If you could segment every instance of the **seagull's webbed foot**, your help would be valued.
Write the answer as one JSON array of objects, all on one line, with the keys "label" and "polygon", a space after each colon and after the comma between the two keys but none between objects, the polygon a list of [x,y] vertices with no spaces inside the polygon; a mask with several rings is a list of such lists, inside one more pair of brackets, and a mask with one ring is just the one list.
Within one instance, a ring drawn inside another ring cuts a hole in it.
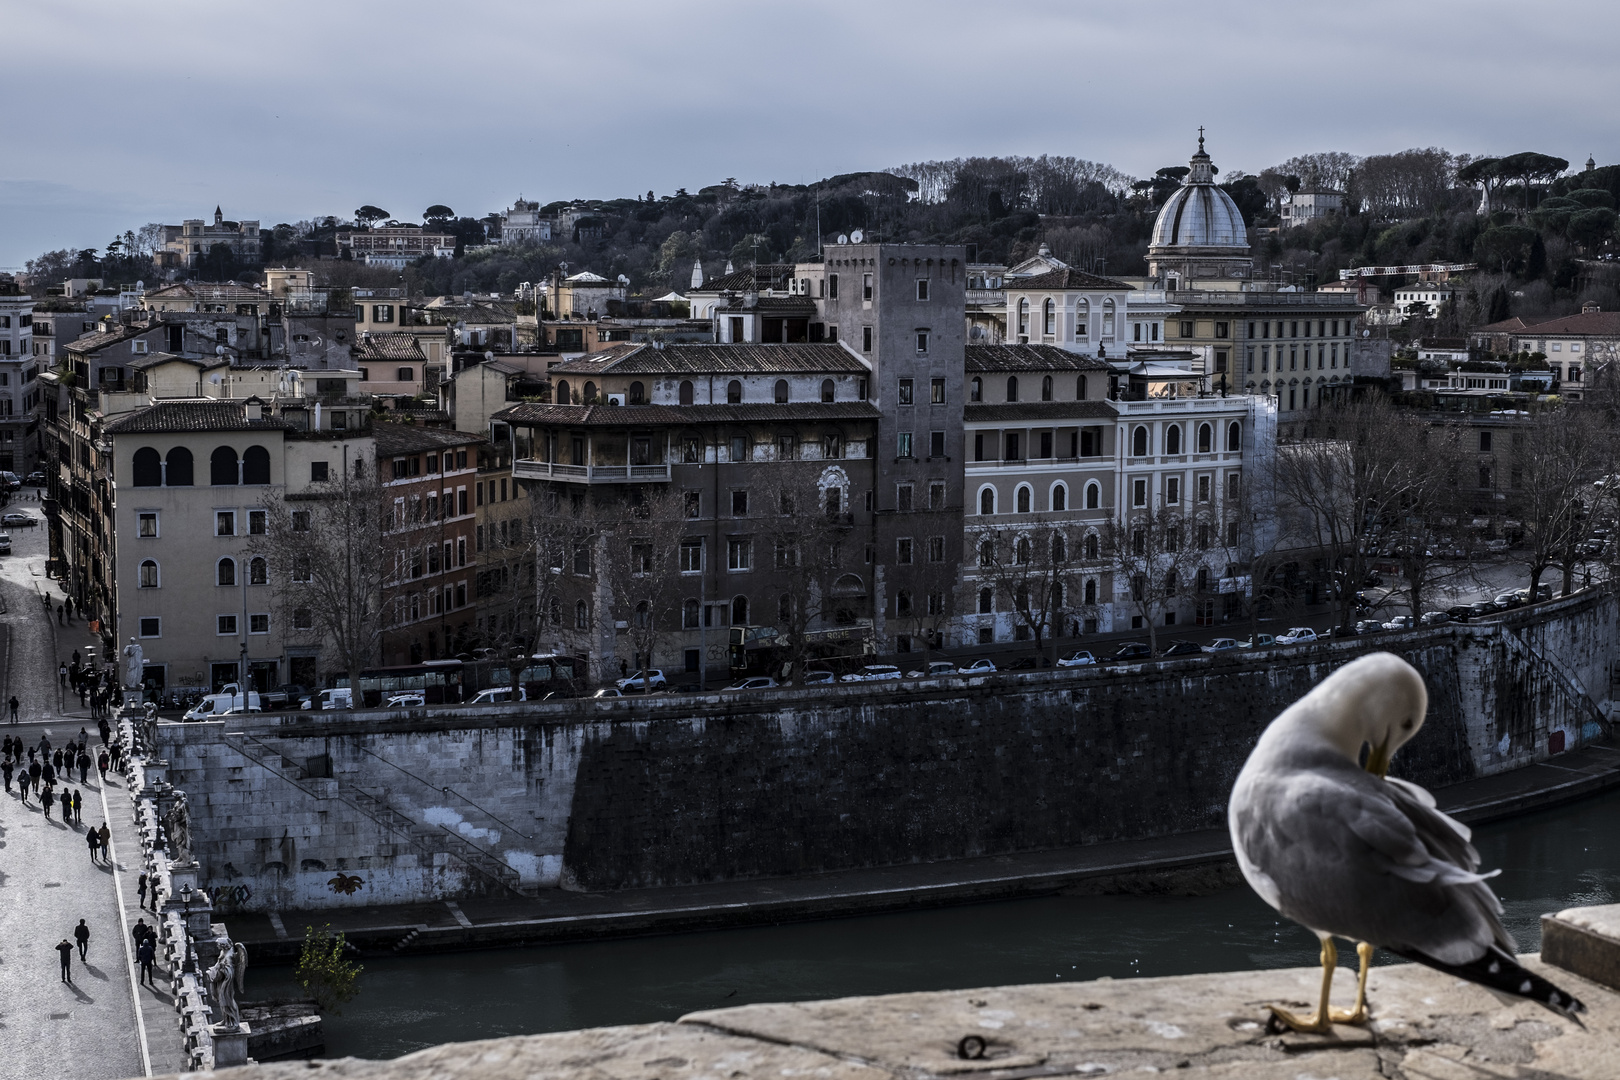
[{"label": "seagull's webbed foot", "polygon": [[1310,1017],[1300,1017],[1278,1006],[1267,1006],[1276,1020],[1296,1032],[1316,1034],[1331,1033],[1332,1023],[1328,1002],[1337,959],[1336,948],[1330,938],[1323,937],[1322,941],[1321,960],[1323,979],[1318,1009]]},{"label": "seagull's webbed foot", "polygon": [[1331,1009],[1328,1016],[1332,1022],[1359,1025],[1367,1023],[1369,1018],[1366,1007],[1366,988],[1374,947],[1366,942],[1360,942],[1357,946],[1359,961],[1359,969],[1357,995],[1354,1010]]}]

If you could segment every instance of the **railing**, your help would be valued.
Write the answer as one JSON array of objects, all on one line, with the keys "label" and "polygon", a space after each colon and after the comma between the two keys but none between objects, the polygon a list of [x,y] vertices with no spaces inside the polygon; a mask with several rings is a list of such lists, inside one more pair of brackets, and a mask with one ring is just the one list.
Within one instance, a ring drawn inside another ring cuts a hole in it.
[{"label": "railing", "polygon": [[580,465],[553,463],[528,459],[516,459],[512,466],[514,476],[523,479],[539,479],[582,480],[588,483],[619,483],[641,481],[669,481],[671,477],[669,464],[635,465]]}]

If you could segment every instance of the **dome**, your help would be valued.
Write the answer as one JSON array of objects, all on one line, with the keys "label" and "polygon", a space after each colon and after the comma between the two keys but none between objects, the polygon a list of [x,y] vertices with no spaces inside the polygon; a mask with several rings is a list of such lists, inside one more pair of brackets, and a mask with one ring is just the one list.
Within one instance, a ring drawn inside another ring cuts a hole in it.
[{"label": "dome", "polygon": [[1242,248],[1246,253],[1249,245],[1241,213],[1230,196],[1215,184],[1213,169],[1200,137],[1199,151],[1191,158],[1189,174],[1159,212],[1150,241],[1150,249],[1179,248]]}]

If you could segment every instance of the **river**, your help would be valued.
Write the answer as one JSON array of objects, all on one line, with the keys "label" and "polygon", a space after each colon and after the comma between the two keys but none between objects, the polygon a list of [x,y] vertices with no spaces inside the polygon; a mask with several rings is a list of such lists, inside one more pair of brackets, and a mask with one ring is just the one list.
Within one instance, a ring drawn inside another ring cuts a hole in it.
[{"label": "river", "polygon": [[[327,1055],[390,1058],[436,1043],[673,1019],[693,1010],[752,1003],[1112,977],[1120,978],[1315,964],[1318,950],[1314,936],[1271,911],[1245,885],[1198,897],[1058,896],[808,923],[532,948],[365,960],[359,995],[326,1023]],[[1539,915],[1578,904],[1611,903],[1620,892],[1620,791],[1480,829],[1475,835],[1485,866],[1504,869],[1495,882],[1520,951],[1539,950]],[[252,970],[247,997],[298,997],[289,966]]]}]

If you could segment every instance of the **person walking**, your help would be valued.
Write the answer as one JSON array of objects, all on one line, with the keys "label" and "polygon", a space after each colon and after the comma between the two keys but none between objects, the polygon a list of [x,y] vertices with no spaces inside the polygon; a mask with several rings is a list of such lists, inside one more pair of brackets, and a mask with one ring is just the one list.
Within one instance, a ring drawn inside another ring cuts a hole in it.
[{"label": "person walking", "polygon": [[41,764],[40,780],[47,787],[53,787],[57,778],[57,771],[48,760]]},{"label": "person walking", "polygon": [[71,960],[74,947],[65,936],[55,949],[60,954],[61,976],[61,981],[72,984],[71,971]]},{"label": "person walking", "polygon": [[9,698],[9,705],[12,725],[18,723],[18,719],[20,706],[20,700],[14,695]]},{"label": "person walking", "polygon": [[[144,872],[139,875],[137,888],[139,900],[139,906],[143,911],[146,907],[146,894],[148,887],[148,875]],[[144,919],[138,921],[136,928],[137,932],[144,924]]]},{"label": "person walking", "polygon": [[4,789],[7,794],[11,793],[11,786],[14,769],[14,765],[8,755],[0,765],[0,775],[3,775],[4,783]]},{"label": "person walking", "polygon": [[61,772],[63,764],[63,750],[57,750],[52,754],[51,763],[57,773]]},{"label": "person walking", "polygon": [[106,858],[111,859],[110,848],[110,841],[111,835],[110,830],[105,820],[97,831],[99,836],[101,846]]},{"label": "person walking", "polygon": [[84,919],[80,919],[78,924],[73,931],[73,936],[77,944],[81,963],[86,963],[87,948],[91,933]]},{"label": "person walking", "polygon": [[98,725],[101,741],[104,748],[108,745],[110,734],[110,726],[107,720],[104,718],[100,720]]},{"label": "person walking", "polygon": [[99,755],[97,759],[97,765],[103,786],[106,784],[107,773],[110,763],[110,758],[108,752],[104,750]]},{"label": "person walking", "polygon": [[156,946],[156,937],[152,935],[144,935],[138,941],[136,948],[136,958],[140,968],[140,974],[139,983],[156,987],[154,973]]},{"label": "person walking", "polygon": [[98,862],[100,843],[99,832],[93,828],[87,831],[86,840],[90,857],[93,863]]},{"label": "person walking", "polygon": [[40,779],[43,767],[38,759],[31,755],[28,771],[32,788],[37,792]]},{"label": "person walking", "polygon": [[41,796],[41,804],[43,808],[45,818],[50,820],[52,806],[54,805],[55,799],[53,788],[47,786]]},{"label": "person walking", "polygon": [[82,785],[87,782],[87,774],[92,763],[89,753],[85,750],[81,743],[81,748],[78,753],[76,762],[80,775],[80,781]]},{"label": "person walking", "polygon": [[72,807],[74,824],[82,824],[81,810],[82,804],[82,799],[81,792],[77,789],[73,792],[72,799]]},{"label": "person walking", "polygon": [[59,665],[59,687],[64,690],[67,688],[68,670],[68,665],[64,662]]}]

